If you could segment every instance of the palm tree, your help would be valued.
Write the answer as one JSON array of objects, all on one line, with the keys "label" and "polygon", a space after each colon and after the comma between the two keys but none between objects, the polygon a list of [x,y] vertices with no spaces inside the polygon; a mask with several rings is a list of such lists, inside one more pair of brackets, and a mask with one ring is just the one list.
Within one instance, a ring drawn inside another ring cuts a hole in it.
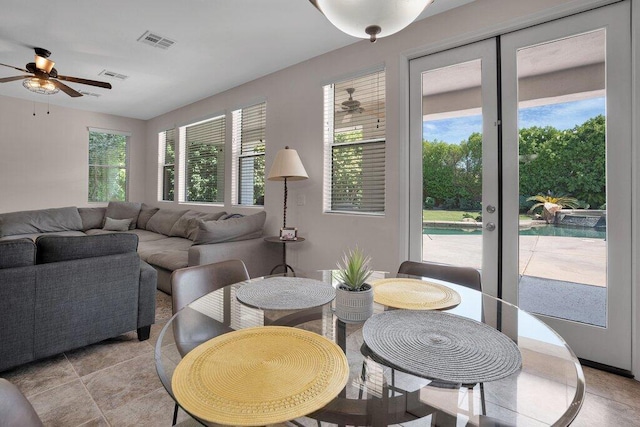
[{"label": "palm tree", "polygon": [[574,209],[578,208],[580,204],[577,198],[566,196],[554,196],[550,193],[547,195],[540,194],[527,198],[527,201],[534,201],[538,202],[529,209],[529,213],[531,213],[539,207],[543,207],[545,203],[551,203],[560,206],[560,208],[568,207]]}]

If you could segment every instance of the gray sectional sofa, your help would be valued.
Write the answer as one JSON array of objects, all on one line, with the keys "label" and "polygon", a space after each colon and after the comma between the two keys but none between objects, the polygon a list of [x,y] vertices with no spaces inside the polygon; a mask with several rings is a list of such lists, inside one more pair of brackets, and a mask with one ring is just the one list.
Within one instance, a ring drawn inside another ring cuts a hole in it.
[{"label": "gray sectional sofa", "polygon": [[98,236],[41,236],[35,241],[23,238],[0,241],[0,371],[32,361],[91,344],[134,330],[138,330],[138,339],[149,339],[150,329],[155,320],[156,271],[141,259],[136,251],[138,237],[131,234],[111,234]]},{"label": "gray sectional sofa", "polygon": [[24,238],[36,239],[40,235],[80,236],[119,233],[136,234],[139,240],[138,249],[139,257],[156,269],[158,275],[157,282],[158,289],[171,294],[170,275],[175,269],[232,259],[240,259],[244,262],[251,277],[256,277],[269,274],[272,267],[281,262],[281,248],[263,240],[262,235],[266,215],[264,211],[252,215],[244,216],[222,212],[216,213],[205,213],[192,210],[159,209],[135,202],[110,202],[107,207],[89,208],[70,207],[6,213],[0,215],[0,241]]}]

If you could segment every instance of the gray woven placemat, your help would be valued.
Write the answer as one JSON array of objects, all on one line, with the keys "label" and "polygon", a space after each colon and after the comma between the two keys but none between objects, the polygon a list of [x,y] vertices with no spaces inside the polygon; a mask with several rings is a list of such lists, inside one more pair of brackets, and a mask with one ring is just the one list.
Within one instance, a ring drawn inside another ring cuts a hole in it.
[{"label": "gray woven placemat", "polygon": [[241,303],[255,308],[277,310],[287,310],[311,308],[323,305],[332,301],[335,297],[335,289],[327,283],[316,280],[293,277],[273,277],[243,285],[236,290],[236,297]]},{"label": "gray woven placemat", "polygon": [[521,354],[517,346],[509,337],[489,326],[473,320],[447,313],[430,311],[393,310],[376,315],[366,321],[363,328],[363,338],[365,343],[376,356],[392,366],[413,374],[431,379],[454,383],[471,384],[496,380],[506,377],[519,370],[522,364]]}]

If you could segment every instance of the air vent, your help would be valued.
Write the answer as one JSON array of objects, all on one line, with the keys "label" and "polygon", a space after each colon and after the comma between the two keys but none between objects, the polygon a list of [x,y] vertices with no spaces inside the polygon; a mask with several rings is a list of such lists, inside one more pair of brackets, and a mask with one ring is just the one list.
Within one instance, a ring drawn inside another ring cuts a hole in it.
[{"label": "air vent", "polygon": [[79,90],[81,91],[78,92],[85,96],[99,97],[102,95],[95,93]]},{"label": "air vent", "polygon": [[169,39],[165,37],[161,36],[156,33],[154,33],[147,31],[136,41],[166,50],[170,47],[175,44],[175,41]]},{"label": "air vent", "polygon": [[121,80],[125,80],[129,77],[128,76],[111,71],[109,71],[105,69],[106,70],[103,70],[98,74],[104,76]]}]

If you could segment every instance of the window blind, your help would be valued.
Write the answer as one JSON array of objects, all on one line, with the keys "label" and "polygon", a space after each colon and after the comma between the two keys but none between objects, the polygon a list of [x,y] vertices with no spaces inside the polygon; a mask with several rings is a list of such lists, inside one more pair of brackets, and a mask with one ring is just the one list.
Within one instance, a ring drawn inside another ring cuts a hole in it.
[{"label": "window blind", "polygon": [[324,206],[325,211],[337,211],[382,214],[385,209],[385,169],[386,145],[385,82],[385,72],[384,70],[330,85],[324,86],[325,126],[325,163]]},{"label": "window blind", "polygon": [[104,202],[112,200],[123,201],[127,200],[127,148],[128,136],[119,133],[115,134],[103,132],[89,131],[89,157],[88,202]]},{"label": "window blind", "polygon": [[185,139],[185,169],[184,201],[207,203],[222,203],[224,199],[224,153],[225,131],[225,116],[221,116],[185,127],[184,135]]},{"label": "window blind", "polygon": [[233,136],[234,182],[233,186],[235,198],[234,203],[240,205],[264,205],[265,154],[266,144],[266,103],[260,103],[233,112]]},{"label": "window blind", "polygon": [[169,201],[174,201],[175,175],[175,157],[176,129],[170,129],[159,134],[159,161],[160,169],[159,173],[160,191],[161,191],[160,200]]}]

